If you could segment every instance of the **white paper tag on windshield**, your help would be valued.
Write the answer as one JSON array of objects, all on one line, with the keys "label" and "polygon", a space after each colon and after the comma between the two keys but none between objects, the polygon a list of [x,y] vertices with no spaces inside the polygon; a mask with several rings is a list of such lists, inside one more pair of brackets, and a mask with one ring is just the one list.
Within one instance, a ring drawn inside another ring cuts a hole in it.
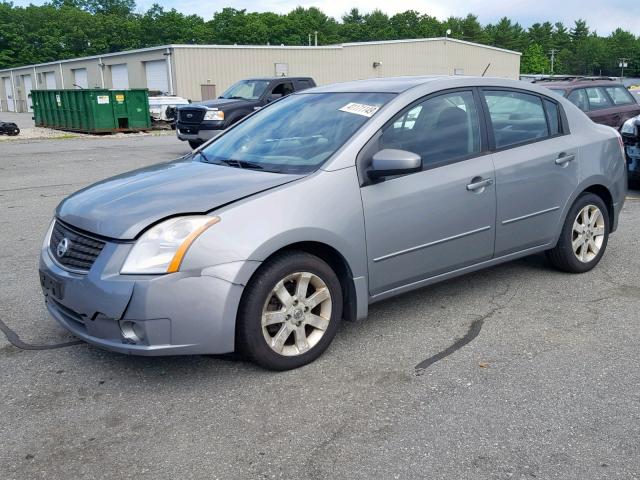
[{"label": "white paper tag on windshield", "polygon": [[345,112],[360,115],[367,117],[373,116],[379,108],[378,106],[369,105],[357,103],[349,103],[338,110]]}]

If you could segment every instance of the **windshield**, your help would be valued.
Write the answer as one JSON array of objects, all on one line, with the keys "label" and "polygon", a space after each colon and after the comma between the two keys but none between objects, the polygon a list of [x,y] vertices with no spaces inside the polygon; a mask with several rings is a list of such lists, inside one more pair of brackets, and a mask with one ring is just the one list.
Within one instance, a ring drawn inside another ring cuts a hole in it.
[{"label": "windshield", "polygon": [[385,93],[308,93],[288,96],[251,116],[231,130],[214,141],[202,150],[201,160],[205,162],[218,163],[241,168],[250,168],[283,173],[307,173],[315,170],[346,142],[379,108],[391,99],[394,95]]},{"label": "windshield", "polygon": [[220,98],[229,99],[238,98],[254,100],[260,98],[266,89],[269,83],[269,80],[244,80],[234,84],[223,93]]},{"label": "windshield", "polygon": [[563,96],[563,98],[566,94],[566,90],[561,88],[556,88],[550,87],[550,89],[559,95]]}]

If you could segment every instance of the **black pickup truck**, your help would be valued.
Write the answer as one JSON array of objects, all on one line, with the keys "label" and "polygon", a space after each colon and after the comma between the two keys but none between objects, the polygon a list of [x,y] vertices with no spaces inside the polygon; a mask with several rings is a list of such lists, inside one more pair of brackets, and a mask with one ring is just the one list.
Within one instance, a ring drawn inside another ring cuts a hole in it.
[{"label": "black pickup truck", "polygon": [[317,86],[311,77],[275,77],[273,78],[255,78],[242,80],[234,84],[221,95],[218,99],[194,103],[187,106],[179,107],[177,113],[176,131],[178,139],[189,142],[191,148],[196,148],[206,141],[220,134],[226,129],[247,115],[273,101],[294,92]]}]

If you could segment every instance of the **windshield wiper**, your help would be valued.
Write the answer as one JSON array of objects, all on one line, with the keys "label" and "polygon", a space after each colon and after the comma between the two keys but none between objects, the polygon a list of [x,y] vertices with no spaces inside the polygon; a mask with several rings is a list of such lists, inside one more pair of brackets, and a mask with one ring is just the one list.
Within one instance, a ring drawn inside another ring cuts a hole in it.
[{"label": "windshield wiper", "polygon": [[264,168],[260,163],[243,160],[228,159],[230,160],[221,160],[226,164],[230,166],[235,167],[251,169],[263,170]]}]

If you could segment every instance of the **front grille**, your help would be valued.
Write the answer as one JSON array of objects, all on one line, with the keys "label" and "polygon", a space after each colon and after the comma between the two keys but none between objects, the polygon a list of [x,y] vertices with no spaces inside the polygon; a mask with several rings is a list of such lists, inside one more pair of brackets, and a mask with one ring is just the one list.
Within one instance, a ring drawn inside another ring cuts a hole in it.
[{"label": "front grille", "polygon": [[[49,243],[49,249],[52,256],[61,266],[71,269],[85,272],[89,270],[104,247],[105,243],[73,230],[60,222],[56,220]],[[66,238],[66,242],[62,241]]]},{"label": "front grille", "polygon": [[178,117],[179,122],[187,124],[200,124],[202,121],[206,112],[201,108],[180,108],[178,111],[179,119]]}]

